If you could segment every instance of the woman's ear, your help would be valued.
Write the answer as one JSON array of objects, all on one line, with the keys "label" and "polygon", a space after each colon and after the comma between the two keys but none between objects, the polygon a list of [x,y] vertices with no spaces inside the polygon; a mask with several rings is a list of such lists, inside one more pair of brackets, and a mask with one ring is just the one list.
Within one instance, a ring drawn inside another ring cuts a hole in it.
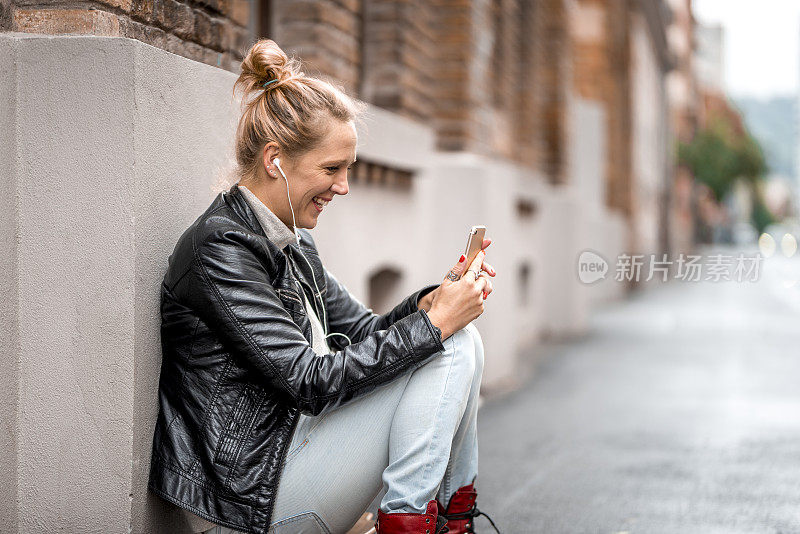
[{"label": "woman's ear", "polygon": [[280,155],[280,152],[278,144],[274,142],[269,142],[264,146],[262,157],[262,164],[269,177],[278,178],[278,173],[276,167],[273,162],[274,159]]}]

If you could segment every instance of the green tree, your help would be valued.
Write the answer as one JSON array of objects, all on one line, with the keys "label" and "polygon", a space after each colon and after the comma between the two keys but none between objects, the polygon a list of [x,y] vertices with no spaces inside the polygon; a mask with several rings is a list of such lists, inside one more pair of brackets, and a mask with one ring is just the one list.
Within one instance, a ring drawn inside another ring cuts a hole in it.
[{"label": "green tree", "polygon": [[753,183],[758,182],[762,180],[769,170],[761,147],[757,140],[746,131],[735,147],[737,158],[737,175]]},{"label": "green tree", "polygon": [[764,204],[758,186],[769,170],[761,147],[756,139],[745,129],[738,127],[722,116],[718,116],[711,119],[706,127],[698,131],[690,143],[680,143],[678,150],[679,163],[687,166],[698,181],[708,186],[718,203],[723,201],[733,188],[737,180],[746,180],[751,190],[752,208],[752,222],[760,233],[774,220]]}]

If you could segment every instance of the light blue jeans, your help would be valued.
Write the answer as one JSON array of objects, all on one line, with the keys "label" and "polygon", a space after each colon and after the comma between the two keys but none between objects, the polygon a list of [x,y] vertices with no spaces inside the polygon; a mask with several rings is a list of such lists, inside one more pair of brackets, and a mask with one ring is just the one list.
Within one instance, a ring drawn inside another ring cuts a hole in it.
[{"label": "light blue jeans", "polygon": [[[445,506],[456,489],[475,481],[478,468],[477,411],[484,356],[483,343],[476,327],[471,323],[442,342],[445,348],[420,368],[411,370],[363,397],[318,416],[301,415],[290,445],[277,493],[269,534],[337,534],[347,532],[380,493],[384,493],[379,507],[385,512],[404,512],[423,513],[429,501],[437,497]],[[229,533],[234,531],[221,527],[207,533]]]}]

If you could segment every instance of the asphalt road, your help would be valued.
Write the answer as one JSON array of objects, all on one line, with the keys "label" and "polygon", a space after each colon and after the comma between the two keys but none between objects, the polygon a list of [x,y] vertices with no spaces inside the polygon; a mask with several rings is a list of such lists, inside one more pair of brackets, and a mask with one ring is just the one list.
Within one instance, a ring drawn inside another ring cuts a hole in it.
[{"label": "asphalt road", "polygon": [[[646,291],[595,314],[589,334],[584,338],[539,349],[537,372],[526,387],[503,398],[489,399],[479,414],[480,456],[479,507],[493,518],[503,533],[800,533],[800,293],[800,284],[787,289],[783,283],[800,273],[800,263],[777,259],[774,265],[767,264],[758,283],[703,283],[675,282]],[[475,521],[479,532],[494,532],[483,517]]]}]

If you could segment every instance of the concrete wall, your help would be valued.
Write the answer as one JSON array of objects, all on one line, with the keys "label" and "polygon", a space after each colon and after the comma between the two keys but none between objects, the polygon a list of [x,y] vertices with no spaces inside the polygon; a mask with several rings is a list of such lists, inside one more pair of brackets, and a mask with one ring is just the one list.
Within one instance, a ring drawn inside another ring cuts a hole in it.
[{"label": "concrete wall", "polygon": [[146,492],[153,426],[157,412],[157,381],[161,359],[159,329],[159,290],[169,256],[179,236],[206,208],[224,186],[233,161],[232,146],[239,106],[232,99],[231,88],[237,76],[131,40],[121,39],[125,47],[136,50],[136,107],[138,116],[131,134],[137,157],[132,202],[135,212],[135,271],[133,387],[133,457],[131,478],[133,490],[131,522],[133,532],[154,533],[177,533],[183,531],[172,506]]},{"label": "concrete wall", "polygon": [[[359,158],[414,171],[413,187],[407,191],[392,191],[369,185],[353,185],[347,198],[337,198],[329,205],[314,232],[325,265],[359,298],[366,298],[369,276],[386,267],[402,273],[398,294],[405,294],[424,284],[440,280],[463,251],[470,226],[482,223],[493,240],[487,259],[498,272],[485,314],[476,320],[488,351],[483,384],[488,390],[513,386],[521,377],[518,371],[520,352],[528,352],[544,336],[580,335],[585,332],[592,305],[621,297],[625,286],[613,281],[614,258],[624,251],[627,230],[622,216],[609,212],[604,201],[605,116],[600,105],[575,97],[569,118],[574,137],[569,148],[569,185],[551,186],[538,173],[507,161],[470,153],[437,153],[431,128],[372,107],[359,136]],[[586,287],[578,281],[576,264],[579,253],[587,248],[600,253],[611,263],[609,279]],[[536,206],[533,217],[519,217],[516,208],[517,200],[525,200]],[[530,269],[529,294],[524,298],[518,276],[522,264]]]},{"label": "concrete wall", "polygon": [[168,257],[180,233],[211,202],[216,169],[225,163],[236,110],[229,104],[233,75],[127,39],[94,37],[39,37],[4,33],[0,38],[0,67],[4,140],[0,144],[3,190],[14,194],[0,196],[4,218],[0,236],[4,250],[2,288],[11,299],[2,299],[3,346],[11,372],[3,374],[3,447],[0,459],[5,473],[16,473],[16,483],[3,484],[3,525],[13,532],[159,532],[177,531],[167,508],[146,493],[146,479],[157,400],[156,389],[160,363],[158,289]]},{"label": "concrete wall", "polygon": [[638,253],[648,255],[664,251],[661,233],[664,218],[663,207],[668,167],[668,146],[666,127],[668,120],[666,109],[665,81],[647,25],[642,15],[635,15],[633,19],[631,35],[632,71],[633,92],[632,97],[632,168],[635,198],[633,218]]},{"label": "concrete wall", "polygon": [[573,139],[570,149],[573,193],[578,201],[577,219],[579,224],[574,251],[575,257],[585,250],[592,250],[609,262],[609,272],[606,279],[587,286],[580,283],[575,291],[582,295],[587,311],[593,307],[623,297],[626,286],[614,281],[614,268],[617,256],[628,251],[628,225],[621,213],[606,208],[606,156],[608,148],[606,107],[596,101],[575,96],[571,112]]},{"label": "concrete wall", "polygon": [[16,184],[13,178],[16,174],[17,157],[16,120],[16,106],[7,104],[14,98],[16,84],[15,45],[13,41],[0,39],[0,111],[0,188],[3,192],[0,196],[0,242],[3,246],[3,252],[0,256],[0,294],[0,351],[3,357],[0,375],[0,466],[3,482],[0,486],[0,519],[9,532],[17,532],[17,485],[16,481],[18,440],[17,429],[19,366],[19,326],[17,318],[18,300],[18,262],[17,258],[18,214],[18,198]]},{"label": "concrete wall", "polygon": [[[4,189],[16,192],[16,240],[4,243],[4,249],[14,249],[13,284],[20,302],[10,320],[19,337],[13,356],[18,358],[16,425],[18,531],[25,532],[60,529],[99,532],[125,528],[129,508],[132,405],[130,381],[132,374],[132,307],[125,304],[133,292],[133,262],[126,199],[133,176],[126,171],[133,168],[132,150],[120,125],[133,125],[133,73],[124,67],[130,53],[115,43],[94,50],[65,39],[58,49],[44,39],[25,40],[3,35],[4,58],[8,55],[16,68],[3,72],[4,84],[10,88],[4,99],[15,115],[14,152],[0,156],[15,160],[13,171],[3,175]],[[82,90],[95,85],[104,98],[79,98]],[[105,114],[116,119],[105,127],[92,127],[106,122]],[[119,85],[110,99],[109,81]],[[96,188],[115,194],[91,194]],[[90,68],[77,69],[78,62]],[[110,232],[113,240],[102,239]]]},{"label": "concrete wall", "polygon": [[[0,488],[0,516],[6,529],[25,533],[47,531],[179,533],[186,530],[175,510],[146,491],[160,360],[158,291],[168,257],[181,232],[206,208],[215,194],[230,183],[231,149],[238,111],[230,96],[234,75],[125,38],[7,34],[0,34],[0,175],[5,193],[0,199],[0,244],[7,253],[1,256],[0,341],[6,360],[0,382],[3,433],[0,466],[12,481]],[[404,191],[359,184],[329,206],[314,233],[327,267],[364,301],[370,274],[389,266],[401,273],[398,295],[440,279],[463,251],[469,226],[484,223],[494,241],[489,258],[499,274],[485,313],[477,322],[487,349],[486,388],[516,383],[520,350],[532,348],[542,333],[581,333],[593,298],[577,281],[575,261],[584,242],[611,249],[624,230],[595,197],[578,194],[593,178],[591,166],[576,166],[575,187],[549,185],[533,171],[482,155],[436,153],[433,129],[373,107],[360,131],[360,158],[416,171],[412,187]],[[591,137],[595,123],[572,157],[595,160],[603,151]],[[521,297],[518,273],[522,264],[530,266],[529,296]],[[516,210],[519,199],[535,206],[534,215],[522,218]],[[580,116],[599,120],[590,110]]]}]

